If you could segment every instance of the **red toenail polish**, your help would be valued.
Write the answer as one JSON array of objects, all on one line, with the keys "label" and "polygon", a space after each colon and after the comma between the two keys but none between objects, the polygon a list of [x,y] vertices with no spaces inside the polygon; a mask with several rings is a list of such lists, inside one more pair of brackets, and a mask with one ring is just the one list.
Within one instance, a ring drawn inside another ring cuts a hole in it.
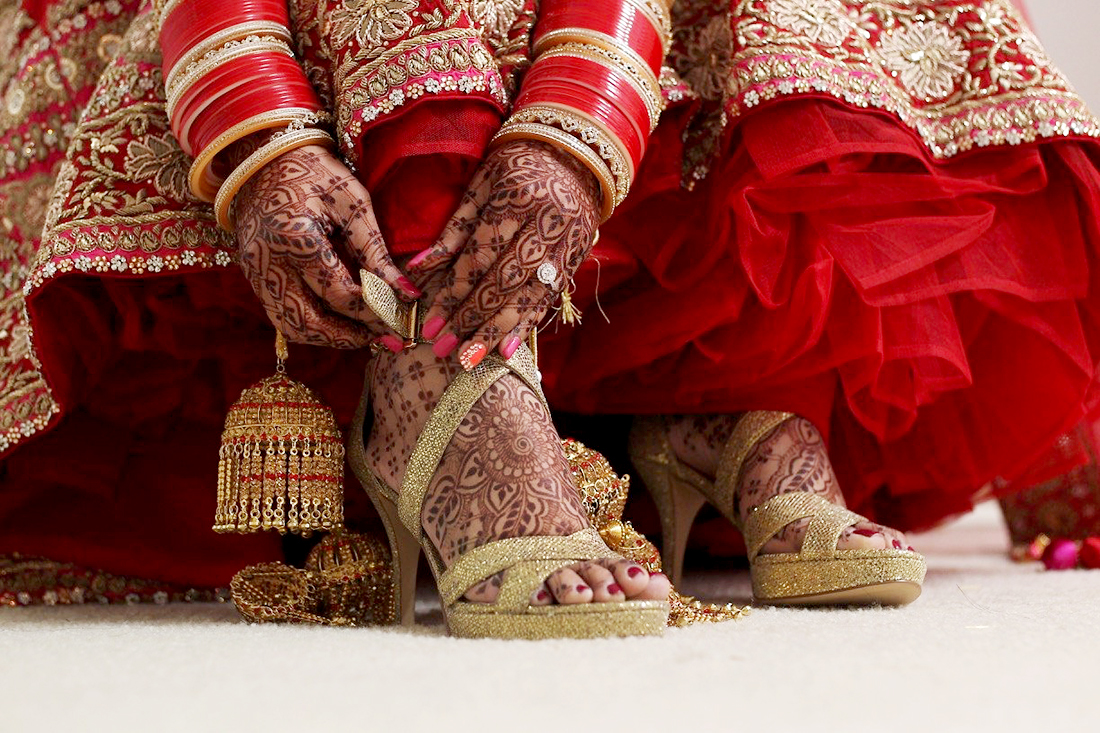
[{"label": "red toenail polish", "polygon": [[576,586],[576,592],[581,593],[582,593],[588,590],[588,586],[581,584]]},{"label": "red toenail polish", "polygon": [[632,578],[636,577],[643,572],[643,569],[637,566],[634,566],[629,568],[627,572],[629,577]]},{"label": "red toenail polish", "polygon": [[613,595],[621,593],[622,591],[621,587],[617,584],[613,583],[608,585],[606,589],[609,595]]},{"label": "red toenail polish", "polygon": [[860,528],[853,530],[853,533],[861,536],[868,537],[873,537],[879,533],[873,530]]},{"label": "red toenail polish", "polygon": [[912,552],[916,552],[916,550],[913,546],[909,546],[907,549]]},{"label": "red toenail polish", "polygon": [[539,601],[543,601],[547,599],[548,593],[544,590],[540,590],[535,597]]},{"label": "red toenail polish", "polygon": [[893,541],[893,547],[896,549],[903,549],[903,545],[901,544],[899,540],[895,539]]}]

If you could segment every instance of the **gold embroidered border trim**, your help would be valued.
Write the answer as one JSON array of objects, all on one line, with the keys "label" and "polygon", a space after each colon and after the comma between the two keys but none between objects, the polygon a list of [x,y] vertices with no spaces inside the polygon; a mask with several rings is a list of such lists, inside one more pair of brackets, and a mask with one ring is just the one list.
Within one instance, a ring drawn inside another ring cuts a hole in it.
[{"label": "gold embroidered border trim", "polygon": [[903,123],[915,130],[935,157],[945,159],[969,150],[994,145],[1020,145],[1041,139],[1072,135],[1100,138],[1100,124],[1077,94],[1056,89],[1038,88],[970,100],[945,108],[917,108],[907,92],[883,79],[881,72],[869,66],[844,65],[824,56],[811,55],[803,48],[771,46],[755,49],[751,55],[735,62],[729,84],[732,93],[725,110],[731,119],[767,101],[802,94],[828,94],[854,106],[880,109],[897,115]]}]

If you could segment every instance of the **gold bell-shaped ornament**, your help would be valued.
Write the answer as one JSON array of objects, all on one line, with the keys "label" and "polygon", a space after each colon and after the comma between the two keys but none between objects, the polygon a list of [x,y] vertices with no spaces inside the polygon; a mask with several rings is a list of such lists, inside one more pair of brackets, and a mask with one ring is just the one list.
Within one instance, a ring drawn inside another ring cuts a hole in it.
[{"label": "gold bell-shaped ornament", "polygon": [[275,374],[244,390],[227,415],[220,451],[215,531],[245,533],[269,530],[309,535],[314,531],[338,529],[343,526],[343,493],[344,443],[332,411],[306,386],[289,378],[286,373],[287,343],[281,332],[276,335],[277,368]]}]

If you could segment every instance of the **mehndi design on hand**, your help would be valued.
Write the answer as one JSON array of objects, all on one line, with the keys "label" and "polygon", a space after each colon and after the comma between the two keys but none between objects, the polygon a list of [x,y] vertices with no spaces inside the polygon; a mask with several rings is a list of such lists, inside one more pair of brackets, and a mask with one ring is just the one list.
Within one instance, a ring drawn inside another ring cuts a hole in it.
[{"label": "mehndi design on hand", "polygon": [[238,260],[273,323],[292,341],[341,348],[360,348],[390,332],[363,303],[360,288],[335,249],[341,245],[362,267],[378,275],[408,299],[421,294],[392,262],[382,237],[366,189],[340,161],[322,147],[308,146],[286,153],[267,165],[243,187],[236,200]]},{"label": "mehndi design on hand", "polygon": [[[436,340],[436,353],[442,358],[458,348],[463,366],[470,369],[495,347],[507,359],[545,315],[589,253],[599,221],[599,188],[594,176],[570,156],[545,143],[524,140],[504,144],[492,151],[473,179],[459,207],[436,244],[409,262],[410,271],[424,283],[431,281],[438,291],[425,317],[424,337]],[[546,274],[550,264],[558,275],[551,285],[536,275],[541,266]]]}]

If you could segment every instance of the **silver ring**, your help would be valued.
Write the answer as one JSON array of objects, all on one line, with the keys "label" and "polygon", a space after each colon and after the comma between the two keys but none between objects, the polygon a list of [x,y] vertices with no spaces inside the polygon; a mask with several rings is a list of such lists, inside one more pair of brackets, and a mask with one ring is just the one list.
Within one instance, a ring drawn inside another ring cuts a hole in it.
[{"label": "silver ring", "polygon": [[544,262],[536,269],[536,278],[545,285],[552,287],[556,285],[558,274],[557,268],[552,264],[548,262]]}]

